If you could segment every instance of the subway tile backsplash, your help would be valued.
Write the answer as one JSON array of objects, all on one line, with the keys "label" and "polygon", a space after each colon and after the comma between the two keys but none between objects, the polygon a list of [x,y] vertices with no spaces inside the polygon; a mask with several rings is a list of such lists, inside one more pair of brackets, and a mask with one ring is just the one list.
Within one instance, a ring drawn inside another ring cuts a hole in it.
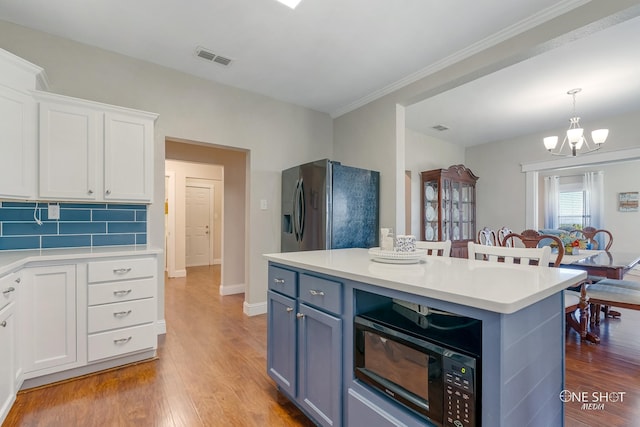
[{"label": "subway tile backsplash", "polygon": [[[0,250],[36,249],[147,244],[147,206],[143,204],[100,204],[78,203],[60,203],[60,220],[51,220],[48,216],[48,203],[22,202],[14,202],[2,201],[0,205]],[[41,226],[37,223],[36,218],[42,221]]]}]

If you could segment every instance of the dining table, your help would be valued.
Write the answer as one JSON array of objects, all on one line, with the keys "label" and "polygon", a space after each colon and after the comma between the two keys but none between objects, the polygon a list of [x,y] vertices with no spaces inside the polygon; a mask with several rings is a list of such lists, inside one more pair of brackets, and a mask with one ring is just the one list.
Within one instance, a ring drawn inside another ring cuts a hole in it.
[{"label": "dining table", "polygon": [[596,276],[606,278],[622,280],[625,274],[640,263],[640,253],[597,250],[584,250],[580,249],[578,254],[565,254],[562,259],[560,267],[565,268],[581,269],[587,272],[588,276]]}]

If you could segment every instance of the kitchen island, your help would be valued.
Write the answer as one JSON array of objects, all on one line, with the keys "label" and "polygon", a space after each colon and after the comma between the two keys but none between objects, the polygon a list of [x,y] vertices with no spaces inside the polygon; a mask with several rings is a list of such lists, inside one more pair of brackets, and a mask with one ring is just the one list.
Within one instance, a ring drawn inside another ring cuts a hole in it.
[{"label": "kitchen island", "polygon": [[564,384],[564,304],[562,290],[585,279],[587,274],[574,270],[523,266],[453,258],[429,257],[416,264],[388,264],[371,261],[367,249],[341,249],[264,255],[269,262],[268,323],[268,372],[284,394],[320,425],[347,426],[365,425],[388,426],[413,425],[437,425],[356,379],[354,372],[354,317],[396,300],[479,320],[481,324],[482,354],[480,360],[477,418],[474,425],[492,426],[535,425],[564,425],[564,411],[559,396]]}]

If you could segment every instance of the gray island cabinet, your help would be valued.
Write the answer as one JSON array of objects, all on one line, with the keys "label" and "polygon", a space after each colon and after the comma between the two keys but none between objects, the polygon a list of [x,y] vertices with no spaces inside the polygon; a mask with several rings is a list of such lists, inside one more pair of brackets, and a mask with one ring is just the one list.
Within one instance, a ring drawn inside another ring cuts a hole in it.
[{"label": "gray island cabinet", "polygon": [[564,407],[558,396],[564,387],[564,304],[562,290],[583,280],[587,274],[576,270],[532,267],[453,258],[429,257],[419,263],[402,265],[380,263],[371,260],[366,249],[330,250],[269,254],[265,255],[269,263],[267,371],[281,392],[320,426],[439,426],[357,379],[354,373],[354,318],[396,300],[402,301],[479,320],[481,324],[481,347],[477,425],[487,426],[544,425],[562,426],[564,422]]}]

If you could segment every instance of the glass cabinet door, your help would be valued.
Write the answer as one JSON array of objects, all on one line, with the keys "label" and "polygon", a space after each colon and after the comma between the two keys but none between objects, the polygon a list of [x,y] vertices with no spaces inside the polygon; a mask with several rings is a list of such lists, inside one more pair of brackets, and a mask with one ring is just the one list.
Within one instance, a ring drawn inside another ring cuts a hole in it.
[{"label": "glass cabinet door", "polygon": [[442,208],[440,202],[438,181],[425,181],[423,190],[424,192],[424,216],[425,214],[424,223],[424,232],[425,240],[430,241],[437,241],[439,237],[438,234],[439,224]]}]

